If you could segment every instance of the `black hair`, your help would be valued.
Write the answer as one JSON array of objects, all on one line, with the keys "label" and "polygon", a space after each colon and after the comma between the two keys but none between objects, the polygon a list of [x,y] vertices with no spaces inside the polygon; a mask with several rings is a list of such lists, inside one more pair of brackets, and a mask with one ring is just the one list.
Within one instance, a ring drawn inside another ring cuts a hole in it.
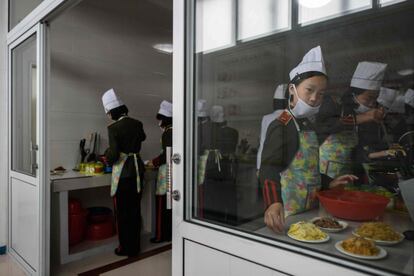
[{"label": "black hair", "polygon": [[[290,84],[294,84],[295,86],[299,86],[303,81],[309,78],[317,76],[324,76],[328,81],[328,76],[321,72],[317,71],[308,71],[310,72],[305,72],[301,74],[296,75],[289,83]],[[285,92],[285,97],[288,99],[290,97],[289,92],[289,85],[288,85]]]},{"label": "black hair", "polygon": [[116,121],[123,116],[128,115],[129,110],[128,109],[125,105],[122,105],[120,106],[110,110],[109,113],[112,119],[112,120]]},{"label": "black hair", "polygon": [[357,96],[365,92],[366,90],[367,92],[367,89],[363,89],[354,87],[350,87],[349,92],[354,95]]},{"label": "black hair", "polygon": [[161,121],[161,125],[159,126],[164,127],[171,125],[172,125],[172,117],[168,117],[164,115],[158,113],[156,116],[156,119]]}]

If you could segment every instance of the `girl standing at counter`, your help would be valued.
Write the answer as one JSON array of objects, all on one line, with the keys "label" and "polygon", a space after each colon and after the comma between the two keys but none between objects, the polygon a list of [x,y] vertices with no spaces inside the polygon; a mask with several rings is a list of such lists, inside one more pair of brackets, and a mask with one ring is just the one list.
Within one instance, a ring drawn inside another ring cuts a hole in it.
[{"label": "girl standing at counter", "polygon": [[357,178],[352,175],[345,175],[327,183],[323,182],[319,170],[319,145],[317,137],[309,118],[318,113],[327,84],[328,79],[320,45],[310,50],[304,57],[301,63],[290,72],[290,82],[288,86],[288,108],[280,112],[277,118],[269,126],[264,144],[259,178],[262,185],[266,207],[264,219],[267,226],[276,232],[283,232],[285,216],[291,215],[308,210],[316,206],[317,202],[316,193],[321,189],[331,188],[351,182]]},{"label": "girl standing at counter", "polygon": [[111,197],[114,199],[114,203],[119,241],[119,247],[115,249],[115,254],[122,256],[135,256],[139,253],[140,245],[139,241],[141,225],[140,221],[141,217],[140,204],[142,187],[144,172],[144,165],[139,154],[142,142],[147,138],[141,122],[128,116],[128,109],[117,96],[112,88],[111,89],[103,95],[102,99],[106,114],[111,118],[114,122],[108,126],[109,148],[105,151],[105,155],[112,166]]},{"label": "girl standing at counter", "polygon": [[[318,137],[321,144],[320,149],[320,169],[321,173],[333,178],[345,173],[355,172],[359,175],[363,175],[362,163],[367,162],[371,159],[384,157],[392,151],[385,151],[387,145],[384,141],[384,134],[382,124],[385,113],[383,107],[379,107],[377,101],[387,65],[383,63],[364,61],[359,63],[353,75],[351,82],[349,91],[345,92],[340,102],[335,101],[332,97],[326,96],[316,119],[316,128],[318,132]],[[356,167],[355,164],[361,164]]]},{"label": "girl standing at counter", "polygon": [[156,222],[155,237],[151,238],[151,242],[157,243],[165,241],[171,241],[172,235],[172,211],[166,208],[167,200],[166,196],[167,190],[167,175],[166,152],[166,147],[172,147],[172,104],[167,101],[163,101],[157,114],[156,117],[159,122],[159,125],[162,130],[161,147],[162,149],[160,155],[149,162],[149,165],[158,168],[158,173],[156,191]]}]

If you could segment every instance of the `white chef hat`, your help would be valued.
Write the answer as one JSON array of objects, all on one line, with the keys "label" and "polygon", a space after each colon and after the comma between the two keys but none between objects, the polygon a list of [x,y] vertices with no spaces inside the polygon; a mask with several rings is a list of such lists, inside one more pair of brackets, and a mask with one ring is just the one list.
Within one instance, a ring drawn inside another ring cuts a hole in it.
[{"label": "white chef hat", "polygon": [[169,102],[164,100],[164,101],[161,102],[159,112],[158,110],[158,114],[168,117],[172,117],[172,103]]},{"label": "white chef hat", "polygon": [[414,90],[412,89],[408,89],[405,94],[404,99],[405,104],[407,104],[414,108]]},{"label": "white chef hat", "polygon": [[399,113],[405,113],[405,108],[404,97],[405,99],[404,95],[398,95],[395,99],[390,108],[391,113],[392,112]]},{"label": "white chef hat", "polygon": [[306,72],[315,71],[320,72],[326,75],[328,75],[327,74],[321,48],[320,46],[317,46],[306,53],[302,60],[296,67],[291,70],[289,74],[290,78],[290,80],[292,80],[298,75]]},{"label": "white chef hat", "polygon": [[357,67],[353,75],[350,86],[352,87],[369,90],[380,90],[381,85],[384,78],[386,67],[387,69],[387,64],[376,62],[372,62],[364,61],[358,63]]},{"label": "white chef hat", "polygon": [[121,99],[117,96],[114,90],[114,89],[111,88],[103,94],[102,98],[102,102],[106,113],[113,109],[121,106],[124,105],[124,104]]},{"label": "white chef hat", "polygon": [[398,94],[398,91],[393,89],[382,87],[380,89],[379,97],[378,95],[377,101],[379,104],[389,109],[392,105]]},{"label": "white chef hat", "polygon": [[203,99],[199,99],[197,102],[197,111],[198,117],[208,117],[207,101]]},{"label": "white chef hat", "polygon": [[286,99],[285,94],[285,92],[287,88],[287,84],[281,84],[279,85],[278,85],[274,93],[274,95],[273,99],[283,100]]},{"label": "white chef hat", "polygon": [[210,118],[212,122],[221,123],[225,121],[224,118],[224,110],[223,106],[217,105],[213,105],[210,112]]}]

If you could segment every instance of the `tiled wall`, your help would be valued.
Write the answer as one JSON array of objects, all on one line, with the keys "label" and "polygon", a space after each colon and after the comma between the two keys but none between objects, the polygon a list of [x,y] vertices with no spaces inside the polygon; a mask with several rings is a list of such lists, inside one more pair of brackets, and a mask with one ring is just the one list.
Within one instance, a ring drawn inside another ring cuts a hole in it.
[{"label": "tiled wall", "polygon": [[[94,0],[83,2],[78,6],[62,15],[56,20],[51,22],[51,85],[49,101],[49,114],[51,161],[51,167],[62,166],[71,170],[79,159],[79,139],[86,138],[91,132],[98,131],[102,138],[100,151],[103,152],[107,145],[107,132],[106,127],[109,122],[102,107],[101,96],[107,89],[114,88],[130,110],[130,115],[142,121],[147,137],[141,152],[143,159],[150,159],[159,153],[161,132],[155,118],[160,102],[164,99],[170,100],[172,91],[171,69],[173,56],[157,52],[151,48],[152,44],[171,41],[171,30],[157,26],[147,26],[126,11],[109,9],[107,4],[103,9]],[[124,9],[130,8],[125,4]]]}]

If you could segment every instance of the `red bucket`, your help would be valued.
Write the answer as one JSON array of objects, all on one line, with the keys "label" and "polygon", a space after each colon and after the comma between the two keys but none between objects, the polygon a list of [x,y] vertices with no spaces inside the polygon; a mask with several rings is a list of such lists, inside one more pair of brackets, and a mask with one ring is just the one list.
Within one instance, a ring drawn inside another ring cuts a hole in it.
[{"label": "red bucket", "polygon": [[90,240],[100,240],[109,238],[113,236],[114,234],[114,226],[113,219],[111,218],[104,221],[102,222],[90,223],[87,228],[87,239]]},{"label": "red bucket", "polygon": [[334,216],[339,218],[358,221],[370,221],[382,216],[389,201],[387,197],[382,196],[366,192],[358,191],[350,191],[335,189],[318,192],[319,201],[326,210],[328,212]]},{"label": "red bucket", "polygon": [[69,214],[69,245],[71,246],[79,243],[83,241],[86,227],[86,223],[87,213],[89,213],[85,210],[83,210],[78,214]]}]

